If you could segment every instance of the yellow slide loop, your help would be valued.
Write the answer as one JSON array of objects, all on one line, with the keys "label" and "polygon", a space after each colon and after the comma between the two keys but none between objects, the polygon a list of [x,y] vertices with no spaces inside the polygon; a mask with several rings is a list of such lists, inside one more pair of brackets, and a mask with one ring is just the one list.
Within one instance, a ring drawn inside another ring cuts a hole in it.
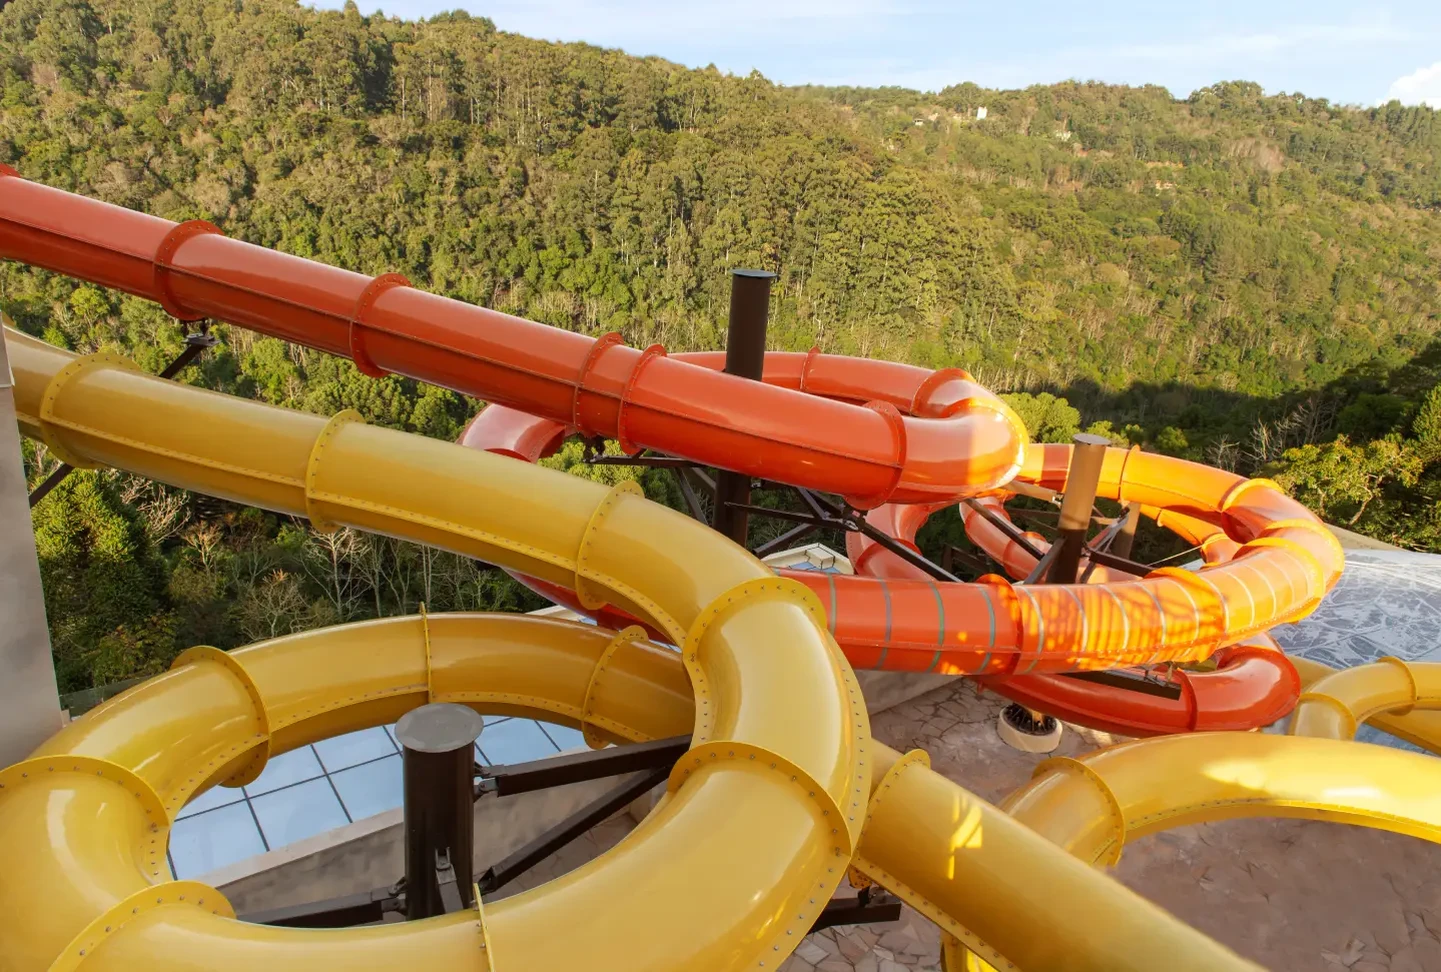
[{"label": "yellow slide loop", "polygon": [[194,881],[170,881],[136,891],[97,917],[77,935],[50,966],[50,972],[71,972],[83,968],[86,960],[105,939],[139,916],[158,908],[169,906],[185,906],[230,919],[236,918],[232,906],[220,891],[203,883]]},{"label": "yellow slide loop", "polygon": [[307,462],[305,477],[305,506],[307,516],[316,530],[322,533],[331,533],[337,526],[323,517],[319,511],[317,498],[321,492],[319,485],[319,473],[322,456],[334,437],[344,425],[352,423],[365,424],[363,416],[356,410],[347,409],[337,413],[328,420],[315,441]]},{"label": "yellow slide loop", "polygon": [[[1270,816],[1325,820],[1377,828],[1441,843],[1441,762],[1413,753],[1328,739],[1253,733],[1228,732],[1165,736],[1112,746],[1080,758],[1108,786],[1125,815],[1128,841],[1186,824],[1244,817]],[[1094,812],[1079,812],[1081,776],[1051,773],[1033,781],[1007,801],[1010,814],[1054,842],[1087,858],[1098,843],[1089,836],[1106,826]]]},{"label": "yellow slide loop", "polygon": [[63,462],[79,469],[96,469],[98,464],[81,455],[72,452],[62,443],[61,438],[55,431],[54,425],[64,425],[55,416],[55,408],[59,394],[68,383],[84,372],[99,367],[109,366],[139,372],[139,368],[134,362],[122,356],[107,352],[101,352],[76,358],[59,371],[47,384],[42,397],[38,418],[44,442],[52,453]]},{"label": "yellow slide loop", "polygon": [[[702,772],[709,767],[733,762],[748,766],[762,774],[773,773],[797,786],[818,809],[822,824],[830,830],[836,867],[846,868],[854,850],[853,838],[845,817],[833,798],[824,787],[803,770],[780,755],[755,745],[736,741],[717,741],[692,747],[673,767],[667,782],[667,793],[675,794],[693,774]],[[864,814],[850,814],[850,822],[860,826],[864,821]]]},{"label": "yellow slide loop", "polygon": [[[271,730],[267,708],[258,687],[249,673],[237,658],[225,651],[209,646],[195,646],[181,653],[169,666],[172,670],[191,664],[209,663],[218,664],[232,674],[243,687],[253,704],[256,721],[256,743],[247,762],[223,782],[226,786],[237,787],[253,782],[263,772],[271,754]],[[190,790],[174,794],[171,801],[182,801],[190,796]]]},{"label": "yellow slide loop", "polygon": [[484,972],[497,972],[498,968],[494,954],[493,946],[486,918],[484,903],[478,884],[472,884],[473,898],[475,904],[477,929],[479,934],[486,964]]},{"label": "yellow slide loop", "polygon": [[[1382,730],[1414,744],[1430,752],[1441,755],[1441,711],[1415,706],[1404,713],[1380,711],[1364,720]],[[1300,675],[1303,687],[1309,690],[1338,671],[1321,663],[1298,656],[1292,656],[1291,660]],[[1415,669],[1425,669],[1429,663],[1408,663],[1408,672],[1414,681],[1417,677]],[[1306,735],[1317,735],[1313,730],[1295,734]]]},{"label": "yellow slide loop", "polygon": [[591,582],[605,580],[605,575],[588,570],[589,550],[593,537],[608,514],[623,497],[629,495],[644,498],[644,491],[636,480],[626,480],[616,484],[594,510],[582,536],[575,560],[575,589],[583,606],[589,609],[597,609],[605,606],[608,602],[606,591]]},{"label": "yellow slide loop", "polygon": [[419,606],[419,615],[424,647],[426,695],[428,703],[436,701],[434,688],[432,648],[430,634],[428,614],[425,603],[421,602]]},{"label": "yellow slide loop", "polygon": [[697,711],[693,745],[699,745],[708,740],[713,729],[712,694],[705,671],[699,660],[701,645],[708,630],[730,613],[749,601],[765,596],[789,595],[791,599],[798,600],[823,630],[827,624],[825,611],[816,594],[800,582],[791,579],[772,576],[743,582],[725,591],[699,612],[680,646],[682,659],[693,686]]},{"label": "yellow slide loop", "polygon": [[[1406,725],[1421,727],[1434,726],[1436,719],[1425,714],[1441,707],[1441,663],[1431,662],[1411,663],[1389,656],[1372,663],[1326,674],[1313,682],[1301,697],[1293,714],[1290,731],[1294,735],[1350,739],[1364,722],[1374,721],[1382,728],[1407,738]],[[1435,732],[1425,732],[1431,741],[1416,740],[1419,745],[1436,750]],[[1404,724],[1399,729],[1390,722],[1394,720]]]},{"label": "yellow slide loop", "polygon": [[1291,724],[1288,731],[1293,735],[1321,738],[1353,739],[1360,724],[1348,706],[1340,700],[1324,693],[1307,691],[1301,694],[1293,711]]},{"label": "yellow slide loop", "polygon": [[[1013,970],[1015,966],[924,895],[884,868],[865,857],[863,853],[854,858],[854,866],[876,883],[890,891],[941,928],[942,939],[950,938],[958,941],[959,954],[973,953],[986,956],[997,966]],[[924,750],[915,749],[907,752],[891,765],[874,789],[868,807],[862,841],[878,816],[878,812],[902,776],[915,767],[930,768],[930,757]],[[959,830],[955,836],[963,841],[964,837]],[[970,967],[957,964],[956,969],[965,969]]]},{"label": "yellow slide loop", "polygon": [[71,773],[99,777],[120,786],[135,797],[144,813],[148,832],[144,847],[139,850],[143,858],[142,867],[149,878],[155,881],[165,880],[168,875],[166,852],[170,819],[163,801],[150,784],[136,773],[126,767],[102,758],[70,754],[58,754],[53,756],[33,757],[0,770],[0,793],[22,787],[59,774]]},{"label": "yellow slide loop", "polygon": [[1044,761],[1036,767],[1032,778],[1039,778],[1051,773],[1073,773],[1090,783],[1109,807],[1111,811],[1108,821],[1110,836],[1100,847],[1094,863],[1110,866],[1119,863],[1127,838],[1125,812],[1116,795],[1104,779],[1082,760],[1069,757],[1054,757]]},{"label": "yellow slide loop", "polygon": [[598,714],[596,704],[598,683],[612,657],[621,646],[630,643],[647,640],[648,636],[644,628],[632,624],[616,634],[608,643],[597,660],[585,692],[581,718],[584,741],[592,749],[603,749],[609,741],[596,730],[605,729],[624,736],[625,727]]}]

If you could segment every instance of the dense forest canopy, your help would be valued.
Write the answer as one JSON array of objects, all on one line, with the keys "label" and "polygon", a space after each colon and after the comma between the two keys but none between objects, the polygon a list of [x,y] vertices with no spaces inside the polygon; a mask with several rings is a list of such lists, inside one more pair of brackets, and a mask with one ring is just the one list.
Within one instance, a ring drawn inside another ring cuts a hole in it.
[{"label": "dense forest canopy", "polygon": [[[1441,550],[1441,293],[1441,115],[1426,107],[1354,108],[1232,81],[1190,93],[1074,82],[1002,92],[962,83],[933,94],[901,89],[793,88],[578,44],[551,44],[497,31],[488,19],[455,12],[421,22],[304,7],[290,0],[13,0],[0,13],[0,159],[39,181],[172,219],[209,218],[235,237],[367,273],[404,272],[417,286],[588,334],[618,329],[630,343],[713,349],[723,340],[729,267],[761,266],[778,272],[771,345],[965,367],[1014,402],[1038,439],[1061,440],[1085,425],[1126,442],[1276,478],[1324,515],[1394,542]],[[109,473],[78,473],[34,510],[61,680],[70,689],[156,670],[188,643],[227,645],[328,621],[411,610],[535,605],[502,575],[449,555],[346,532],[335,536]],[[358,408],[370,421],[451,439],[478,404],[410,380],[365,378],[348,362],[222,326],[222,344],[182,379],[297,409]],[[184,330],[154,305],[11,263],[0,269],[0,306],[26,330],[80,352],[114,347],[156,371],[179,350]],[[586,475],[636,475],[582,464],[577,447],[552,462]],[[37,482],[55,462],[32,445],[26,459]],[[668,480],[644,475],[651,496],[674,502]],[[955,535],[953,519],[929,535]]]}]

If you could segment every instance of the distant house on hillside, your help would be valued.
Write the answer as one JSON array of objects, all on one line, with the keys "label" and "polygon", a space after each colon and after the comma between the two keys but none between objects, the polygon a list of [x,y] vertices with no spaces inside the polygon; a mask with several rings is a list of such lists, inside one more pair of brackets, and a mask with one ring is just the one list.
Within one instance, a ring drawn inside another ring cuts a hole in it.
[{"label": "distant house on hillside", "polygon": [[987,107],[978,107],[976,111],[976,120],[984,120],[987,116]]}]

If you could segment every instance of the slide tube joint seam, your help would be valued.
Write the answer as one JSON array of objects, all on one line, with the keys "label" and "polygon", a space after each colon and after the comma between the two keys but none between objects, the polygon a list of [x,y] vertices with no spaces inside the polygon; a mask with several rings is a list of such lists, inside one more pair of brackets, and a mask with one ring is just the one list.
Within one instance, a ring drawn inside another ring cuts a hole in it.
[{"label": "slide tube joint seam", "polygon": [[594,536],[611,510],[622,497],[628,495],[644,498],[643,488],[634,480],[625,480],[612,487],[594,509],[583,532],[577,551],[573,568],[575,576],[575,590],[583,606],[591,610],[605,607],[608,602],[603,593],[592,588],[591,584],[604,579],[599,573],[587,570],[586,563],[589,558],[589,548]]},{"label": "slide tube joint seam", "polygon": [[100,352],[77,358],[58,371],[46,385],[42,395],[37,421],[45,444],[57,458],[77,469],[96,469],[99,464],[72,451],[62,442],[55,426],[65,424],[55,418],[55,409],[60,393],[69,382],[88,370],[105,367],[111,367],[140,373],[139,367],[130,359],[108,352]]},{"label": "slide tube joint seam", "polygon": [[826,629],[826,615],[818,597],[809,588],[797,581],[773,576],[745,581],[721,593],[699,612],[683,639],[679,642],[683,664],[691,680],[696,702],[696,722],[693,736],[695,747],[709,740],[713,718],[710,708],[710,689],[705,672],[698,659],[701,642],[709,629],[743,604],[768,593],[786,595],[799,602],[821,629]]},{"label": "slide tube joint seam", "polygon": [[648,635],[644,628],[638,625],[631,625],[614,635],[607,644],[597,659],[588,681],[581,710],[582,733],[585,743],[593,750],[604,748],[608,742],[595,731],[595,727],[610,728],[597,723],[593,726],[596,692],[600,678],[614,655],[623,645],[647,639]]},{"label": "slide tube joint seam", "polygon": [[616,424],[616,438],[622,451],[628,455],[635,455],[642,451],[629,437],[626,427],[626,418],[628,410],[632,407],[635,388],[645,367],[657,357],[665,357],[667,353],[663,344],[656,343],[649,346],[643,350],[628,376],[622,391],[617,409]]},{"label": "slide tube joint seam", "polygon": [[[85,961],[106,938],[119,933],[127,924],[141,915],[164,906],[185,905],[230,919],[236,918],[232,906],[218,889],[197,881],[177,880],[143,888],[129,895],[98,916],[76,935],[50,966],[50,972],[72,972],[83,967]],[[207,902],[214,902],[216,907],[207,907]]]},{"label": "slide tube joint seam", "polygon": [[[939,926],[942,931],[964,942],[967,947],[978,955],[982,955],[995,966],[1014,970],[1014,965],[953,917],[947,914],[923,895],[883,868],[866,858],[863,852],[854,856],[853,865],[875,882],[893,893]],[[917,766],[929,768],[929,755],[922,749],[908,751],[889,768],[877,785],[869,803],[866,818],[866,829],[870,826],[881,803],[892,786],[903,774]],[[860,843],[864,843],[865,828]]]},{"label": "slide tube joint seam", "polygon": [[[211,646],[196,645],[181,653],[170,665],[172,671],[186,665],[207,662],[218,664],[233,676],[240,684],[252,703],[257,724],[256,736],[258,743],[252,750],[249,761],[224,782],[227,786],[236,787],[256,781],[270,759],[271,730],[268,710],[257,684],[242,663],[230,653]],[[191,791],[175,794],[172,801],[188,795]]]},{"label": "slide tube joint seam", "polygon": [[52,756],[32,757],[0,771],[0,791],[25,785],[57,774],[93,775],[119,785],[135,797],[148,820],[149,848],[145,853],[148,877],[158,880],[165,879],[167,867],[165,852],[168,837],[169,819],[164,802],[151,784],[129,768],[104,758],[70,754],[57,754]]},{"label": "slide tube joint seam", "polygon": [[371,279],[358,298],[354,310],[347,323],[347,345],[352,359],[359,371],[368,377],[379,378],[386,376],[387,372],[377,366],[371,358],[366,348],[364,332],[370,329],[363,318],[383,293],[394,288],[412,286],[408,278],[399,273],[385,273]]},{"label": "slide tube joint seam", "polygon": [[334,532],[337,526],[322,516],[319,511],[318,498],[324,494],[318,488],[320,466],[323,454],[330,442],[343,426],[351,423],[364,424],[364,418],[358,411],[347,409],[333,415],[326,423],[313,444],[307,462],[304,489],[304,500],[306,515],[315,529],[322,533]]},{"label": "slide tube joint seam", "polygon": [[1088,863],[1098,863],[1110,866],[1119,863],[1127,837],[1125,811],[1116,795],[1103,777],[1084,761],[1069,757],[1054,757],[1044,761],[1037,766],[1033,774],[1033,779],[1039,779],[1049,774],[1071,772],[1077,774],[1092,785],[1108,806],[1111,818],[1110,839],[1100,849],[1100,855],[1097,860]]},{"label": "slide tube joint seam", "polygon": [[182,307],[172,293],[169,278],[173,269],[173,258],[182,244],[200,235],[223,235],[218,227],[206,220],[194,219],[174,225],[166,234],[159,245],[152,261],[152,288],[157,300],[169,315],[181,321],[193,321],[202,319],[205,315],[191,312]]},{"label": "slide tube joint seam", "polygon": [[581,427],[580,412],[581,394],[586,390],[586,383],[592,370],[603,353],[612,346],[623,344],[622,334],[613,331],[605,334],[595,340],[590,348],[577,376],[572,396],[571,417],[571,426],[582,434],[587,431]]},{"label": "slide tube joint seam", "polygon": [[822,827],[829,827],[835,854],[847,865],[854,851],[854,837],[845,820],[845,815],[829,792],[807,772],[779,754],[757,745],[734,740],[719,740],[692,747],[672,768],[667,781],[667,792],[676,793],[691,775],[707,766],[733,762],[748,765],[752,764],[763,771],[775,771],[806,792],[808,799],[819,809]]}]

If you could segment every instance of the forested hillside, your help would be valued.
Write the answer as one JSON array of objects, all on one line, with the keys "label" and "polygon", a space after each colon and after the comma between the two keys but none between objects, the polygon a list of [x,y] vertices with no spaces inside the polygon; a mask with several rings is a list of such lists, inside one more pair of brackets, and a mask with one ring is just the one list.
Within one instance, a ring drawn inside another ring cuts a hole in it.
[{"label": "forested hillside", "polygon": [[[31,179],[174,219],[209,218],[233,236],[367,273],[402,271],[418,286],[569,329],[688,349],[720,346],[730,267],[759,265],[779,272],[771,344],[966,368],[1013,399],[1039,439],[1062,439],[1083,425],[1152,448],[1277,478],[1327,517],[1395,542],[1441,550],[1441,292],[1441,116],[1426,107],[1347,108],[1238,81],[1190,93],[1075,83],[1013,91],[790,88],[581,45],[556,45],[498,32],[487,19],[455,13],[420,23],[303,8],[291,0],[12,0],[0,15],[0,158]],[[421,599],[438,609],[533,605],[502,575],[454,557],[344,531],[334,536],[112,474],[76,474],[34,510],[52,626],[66,689],[157,670],[184,644],[233,644],[318,623],[413,609]],[[347,362],[222,326],[222,345],[182,380],[321,413],[356,407],[372,421],[450,439],[479,405],[408,380],[364,378]],[[25,329],[80,352],[114,347],[155,371],[179,350],[184,331],[156,306],[12,264],[0,268],[0,306]],[[28,453],[35,482],[55,460]],[[665,500],[666,481],[649,475],[646,488]],[[574,449],[555,464],[579,467]]]}]

